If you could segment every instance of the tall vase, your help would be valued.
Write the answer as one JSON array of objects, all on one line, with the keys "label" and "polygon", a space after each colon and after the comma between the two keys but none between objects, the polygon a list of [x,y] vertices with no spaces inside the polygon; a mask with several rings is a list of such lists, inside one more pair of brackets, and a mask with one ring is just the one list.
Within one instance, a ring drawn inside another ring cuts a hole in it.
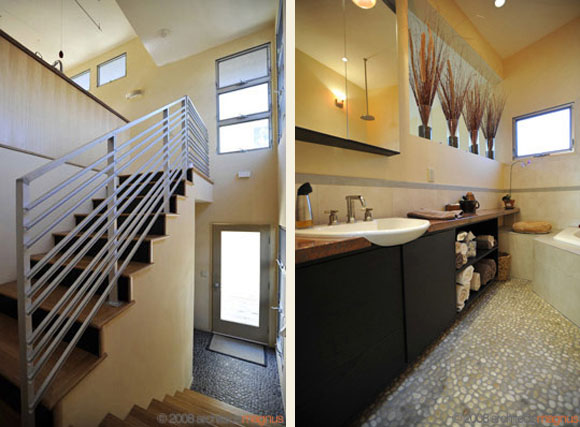
[{"label": "tall vase", "polygon": [[448,122],[448,128],[451,132],[452,129],[456,130],[454,134],[448,137],[449,145],[455,148],[459,148],[459,141],[457,135],[456,137],[457,131],[457,126],[458,120],[454,119],[450,119],[446,121]]},{"label": "tall vase", "polygon": [[495,138],[491,137],[487,139],[487,149],[488,147],[487,153],[487,157],[491,159],[494,159],[494,139]]},{"label": "tall vase", "polygon": [[471,142],[470,148],[470,152],[474,154],[479,154],[478,143],[478,133],[479,129],[475,129],[477,130],[471,130],[469,131],[470,137],[470,144]]},{"label": "tall vase", "polygon": [[429,117],[430,117],[431,106],[427,105],[419,105],[418,107],[422,123],[419,127],[419,136],[427,139],[431,139],[431,127],[428,126]]}]

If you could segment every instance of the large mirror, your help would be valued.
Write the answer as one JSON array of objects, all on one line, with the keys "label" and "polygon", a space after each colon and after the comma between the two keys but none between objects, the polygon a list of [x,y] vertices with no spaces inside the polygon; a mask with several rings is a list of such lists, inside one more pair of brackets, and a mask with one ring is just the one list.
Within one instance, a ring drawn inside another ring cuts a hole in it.
[{"label": "large mirror", "polygon": [[297,139],[300,138],[298,130],[309,130],[332,137],[383,149],[378,153],[399,152],[398,76],[396,29],[396,15],[384,1],[378,0],[372,9],[359,8],[352,0],[296,0],[296,117]]}]

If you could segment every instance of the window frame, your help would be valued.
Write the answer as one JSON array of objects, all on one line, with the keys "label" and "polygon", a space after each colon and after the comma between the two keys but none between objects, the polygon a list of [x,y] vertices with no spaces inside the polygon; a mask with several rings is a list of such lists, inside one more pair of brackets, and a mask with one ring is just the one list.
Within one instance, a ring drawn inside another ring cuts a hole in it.
[{"label": "window frame", "polygon": [[[272,76],[271,53],[271,43],[267,42],[257,46],[246,49],[216,60],[216,107],[217,139],[216,150],[218,155],[223,155],[248,152],[268,149],[272,149],[272,131]],[[223,94],[262,85],[267,83],[268,87],[268,110],[264,112],[255,113],[245,116],[241,116],[220,120],[220,112],[219,97]],[[226,126],[256,121],[265,119],[268,119],[268,146],[264,147],[238,150],[234,151],[222,152],[220,150],[221,143],[220,138],[220,128]],[[219,67],[220,63],[238,57],[263,49],[266,49],[267,75],[238,83],[231,84],[220,88],[220,76]]]},{"label": "window frame", "polygon": [[[513,147],[512,156],[513,160],[521,159],[531,157],[539,157],[548,156],[554,154],[565,154],[574,153],[575,149],[574,120],[574,102],[567,103],[558,105],[518,116],[512,118],[512,135]],[[569,110],[570,118],[570,144],[568,148],[559,150],[554,150],[518,156],[517,122],[523,119],[527,119],[540,116],[562,110]]]},{"label": "window frame", "polygon": [[[91,83],[91,70],[90,68],[86,70],[75,75],[70,77],[71,82],[72,81],[78,86],[82,89],[86,91],[90,91]],[[87,89],[83,88],[80,84],[73,80],[85,74],[89,74],[89,88]]]},{"label": "window frame", "polygon": [[[97,65],[97,87],[101,87],[107,84],[114,82],[123,78],[127,77],[127,70],[128,66],[127,59],[127,52],[125,52],[121,54],[108,60]],[[101,84],[100,79],[100,70],[101,66],[106,65],[125,56],[125,66],[124,75],[112,80],[109,80],[108,82]]]}]

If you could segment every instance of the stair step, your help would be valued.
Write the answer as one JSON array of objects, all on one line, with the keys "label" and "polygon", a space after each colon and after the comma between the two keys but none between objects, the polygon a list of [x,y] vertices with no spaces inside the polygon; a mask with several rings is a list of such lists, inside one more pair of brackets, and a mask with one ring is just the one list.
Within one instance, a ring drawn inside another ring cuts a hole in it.
[{"label": "stair step", "polygon": [[[119,194],[120,198],[130,190],[130,195],[138,194],[136,195],[141,196],[147,196],[151,189],[156,185],[158,181],[152,180],[141,188],[137,193],[129,187],[124,188]],[[182,179],[178,181],[174,181],[170,184],[170,188],[174,188],[172,194],[180,195],[185,196],[186,181]],[[158,187],[156,191],[161,191]]]},{"label": "stair step", "polygon": [[7,427],[20,427],[20,418],[19,414],[1,400],[0,401],[0,426]]},{"label": "stair step", "polygon": [[[119,292],[119,299],[127,302],[131,300],[130,290],[131,276],[136,274],[149,268],[154,264],[130,261],[117,281]],[[67,286],[73,283],[88,266],[95,257],[87,256],[79,260],[61,282],[61,286]],[[57,262],[62,255],[58,254],[51,258],[35,277],[41,277],[48,269],[52,265]],[[33,266],[45,257],[47,253],[36,254],[31,256],[31,266]],[[58,267],[54,277],[63,270],[66,265],[70,264],[71,260],[70,258],[62,262],[64,266]],[[97,290],[97,294],[101,295],[108,283],[108,276],[103,282],[99,290]],[[96,268],[92,266],[92,271]],[[50,282],[52,278],[47,281]]]},{"label": "stair step", "polygon": [[109,413],[103,420],[99,425],[99,427],[124,427],[127,425],[124,421]]},{"label": "stair step", "polygon": [[147,424],[130,414],[124,420],[126,426],[141,427],[147,427],[150,425],[148,424]]},{"label": "stair step", "polygon": [[[166,235],[166,218],[175,218],[179,215],[170,213],[171,214],[160,213],[157,216],[148,232],[148,235]],[[134,221],[136,216],[129,213],[120,214],[116,222],[119,227],[129,218]],[[148,214],[149,218],[145,219],[143,224],[139,228],[139,234],[143,233],[150,224],[154,214]],[[75,220],[75,225],[79,224],[88,217],[89,214],[74,214]],[[102,216],[102,214],[98,214],[90,220],[82,230],[85,230]],[[135,219],[138,221],[142,221],[142,216]],[[104,227],[104,223],[101,223],[98,228]]]},{"label": "stair step", "polygon": [[217,425],[207,422],[205,422],[196,416],[201,415],[189,411],[189,412],[160,401],[153,399],[150,404],[147,410],[157,417],[160,415],[166,415],[168,422],[173,417],[177,424],[185,426],[193,426],[214,427]]},{"label": "stair step", "polygon": [[[47,389],[41,401],[43,405],[49,409],[53,409],[56,404],[77,384],[101,362],[106,358],[106,353],[99,357],[75,347]],[[0,375],[19,388],[20,383],[18,326],[17,320],[0,313]],[[43,381],[54,366],[58,357],[67,344],[61,343],[37,376],[37,381]]]},{"label": "stair step", "polygon": [[232,415],[226,416],[217,413],[194,405],[189,402],[172,396],[167,396],[163,399],[165,403],[177,408],[178,412],[195,414],[202,417],[207,417],[206,419],[210,420],[221,427],[221,426],[230,427],[244,427],[241,422],[240,418]]},{"label": "stair step", "polygon": [[[140,244],[133,257],[132,261],[144,263],[152,263],[152,243],[166,239],[169,236],[157,235],[149,235],[144,237],[143,241]],[[102,235],[93,245],[88,251],[87,254],[94,257],[104,246],[108,240],[106,235]],[[56,245],[71,232],[57,232],[53,233],[52,232]],[[125,259],[134,246],[140,238],[136,237],[133,240],[134,243],[130,245],[120,257],[121,259]],[[61,251],[65,251],[78,239],[84,235],[80,233],[74,236],[64,247]],[[94,234],[89,235],[87,240],[95,236]]]},{"label": "stair step", "polygon": [[148,426],[160,426],[165,425],[158,422],[156,415],[136,405],[134,405],[131,410],[129,414],[131,416]]},{"label": "stair step", "polygon": [[[119,306],[115,307],[105,303],[101,307],[91,321],[90,325],[95,328],[100,329],[109,322],[130,307],[134,303],[123,303]],[[65,286],[56,286],[55,288],[41,304],[39,308],[49,313],[64,295],[67,290]],[[18,297],[17,282],[15,281],[0,285],[0,294],[13,299],[16,301]],[[90,311],[94,306],[98,300],[98,296],[93,296],[90,300],[85,309],[79,315],[78,320],[82,323],[87,318]]]},{"label": "stair step", "polygon": [[[177,213],[177,200],[186,200],[185,196],[173,194],[170,199],[170,213]],[[136,196],[125,208],[124,212],[128,213],[133,211],[143,199],[145,196]],[[96,198],[92,200],[93,209],[97,209],[101,203],[103,203],[105,199],[103,198]],[[158,204],[152,207],[157,208],[163,205],[161,199]],[[119,199],[122,201],[122,198]]]},{"label": "stair step", "polygon": [[[186,389],[182,392],[178,391],[175,395],[175,397],[191,404],[195,407],[202,408],[210,412],[237,421],[244,425],[257,425],[250,422],[254,414],[243,410],[234,406],[210,397],[188,389]],[[243,417],[251,417],[244,419],[244,423],[241,423]],[[259,424],[269,426],[269,423]]]}]

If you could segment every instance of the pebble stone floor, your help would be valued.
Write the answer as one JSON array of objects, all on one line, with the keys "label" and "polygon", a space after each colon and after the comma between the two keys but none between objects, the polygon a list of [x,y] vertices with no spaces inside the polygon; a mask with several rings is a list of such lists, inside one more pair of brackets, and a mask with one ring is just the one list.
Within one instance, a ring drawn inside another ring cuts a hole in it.
[{"label": "pebble stone floor", "polygon": [[[513,279],[506,282],[499,282],[461,315],[452,327],[432,346],[361,414],[355,425],[367,427],[375,426],[504,425],[551,425],[544,419],[537,423],[537,415],[568,416],[580,415],[580,329],[533,292],[529,281]],[[533,416],[534,422],[518,423],[517,416]],[[505,418],[489,418],[493,415]]]},{"label": "pebble stone floor", "polygon": [[207,350],[212,334],[204,331],[194,330],[194,346],[193,381],[190,389],[196,391],[257,415],[284,415],[275,351],[269,348],[266,349],[266,367]]}]

